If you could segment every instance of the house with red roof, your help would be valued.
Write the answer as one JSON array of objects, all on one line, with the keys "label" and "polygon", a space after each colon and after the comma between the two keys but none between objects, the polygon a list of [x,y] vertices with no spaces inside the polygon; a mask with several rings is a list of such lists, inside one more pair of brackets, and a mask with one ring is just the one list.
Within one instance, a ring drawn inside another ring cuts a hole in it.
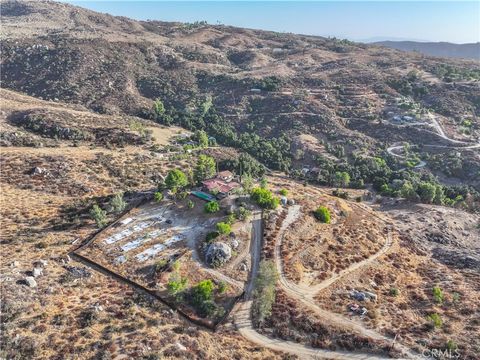
[{"label": "house with red roof", "polygon": [[223,171],[218,173],[214,178],[208,179],[202,182],[203,187],[204,191],[215,194],[219,198],[223,198],[231,195],[233,191],[241,186],[236,180],[235,182],[233,174],[229,171]]}]

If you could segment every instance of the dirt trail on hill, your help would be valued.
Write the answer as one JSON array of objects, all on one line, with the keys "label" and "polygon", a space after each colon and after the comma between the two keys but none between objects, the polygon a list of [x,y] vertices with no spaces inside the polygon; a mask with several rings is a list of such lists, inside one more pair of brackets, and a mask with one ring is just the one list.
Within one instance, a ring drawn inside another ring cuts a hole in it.
[{"label": "dirt trail on hill", "polygon": [[[241,335],[252,342],[271,349],[294,354],[303,358],[346,359],[384,359],[389,358],[374,354],[358,351],[351,352],[317,349],[293,342],[279,339],[272,339],[257,332],[252,324],[252,293],[254,285],[254,280],[257,276],[262,244],[262,233],[261,220],[254,219],[251,245],[252,267],[250,279],[245,292],[245,301],[239,304],[235,316],[235,323]],[[299,204],[289,208],[288,213],[280,228],[275,249],[275,261],[279,275],[279,284],[286,293],[313,311],[327,323],[349,329],[374,339],[390,342],[392,339],[382,335],[373,330],[365,328],[363,325],[342,316],[320,308],[313,299],[314,295],[349,273],[369,264],[388,251],[392,243],[390,233],[387,237],[384,246],[375,254],[362,262],[355,264],[329,279],[325,280],[311,289],[306,289],[291,283],[284,276],[280,254],[281,242],[287,229],[301,214]],[[396,346],[411,358],[420,358],[408,348],[397,343]]]},{"label": "dirt trail on hill", "polygon": [[[252,237],[251,245],[252,267],[250,278],[245,290],[245,301],[240,303],[235,313],[235,324],[241,335],[252,342],[265,347],[278,351],[294,354],[302,358],[323,359],[349,359],[353,360],[368,359],[387,359],[388,357],[377,356],[369,353],[337,351],[333,351],[321,349],[317,349],[294,342],[278,339],[273,339],[259,333],[255,329],[252,322],[252,293],[254,286],[254,282],[258,273],[262,243],[262,226],[260,217],[256,215],[253,220]],[[299,216],[289,212],[289,214],[282,225],[282,229],[285,229]]]}]

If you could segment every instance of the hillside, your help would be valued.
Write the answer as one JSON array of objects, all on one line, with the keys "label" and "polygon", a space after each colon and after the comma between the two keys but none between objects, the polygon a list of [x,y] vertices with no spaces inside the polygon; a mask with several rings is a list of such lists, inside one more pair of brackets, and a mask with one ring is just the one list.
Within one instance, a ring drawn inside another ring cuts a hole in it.
[{"label": "hillside", "polygon": [[476,60],[480,60],[480,43],[462,44],[456,44],[445,42],[426,42],[404,41],[381,41],[379,42],[375,42],[375,44],[395,49],[406,51],[414,51],[426,55],[440,57],[445,57]]},{"label": "hillside", "polygon": [[[436,58],[340,40],[214,25],[135,21],[50,1],[2,1],[0,119],[0,272],[1,316],[0,359],[283,359],[418,359],[439,353],[475,360],[480,350],[479,296],[480,176],[480,65],[473,61]],[[205,182],[222,185],[209,189]]]},{"label": "hillside", "polygon": [[[202,24],[180,24],[157,22],[142,22],[100,14],[70,5],[48,2],[3,2],[2,49],[3,86],[38,97],[81,104],[99,113],[134,115],[153,118],[152,101],[160,98],[167,112],[156,120],[166,123],[174,122],[189,128],[205,128],[221,142],[246,148],[274,168],[287,169],[293,161],[295,166],[304,165],[293,157],[291,139],[302,134],[311,134],[319,140],[343,147],[347,155],[362,152],[368,147],[368,155],[380,154],[390,143],[406,141],[419,145],[430,139],[428,128],[399,128],[390,122],[387,108],[400,114],[420,112],[425,108],[437,115],[451,137],[461,140],[473,140],[479,136],[477,116],[480,108],[478,97],[480,64],[473,62],[433,58],[340,40]],[[400,95],[411,98],[413,108],[396,109]],[[208,122],[198,119],[214,113],[219,124],[210,116]],[[468,129],[464,129],[465,120],[473,122]],[[244,134],[254,132],[258,138]]]}]

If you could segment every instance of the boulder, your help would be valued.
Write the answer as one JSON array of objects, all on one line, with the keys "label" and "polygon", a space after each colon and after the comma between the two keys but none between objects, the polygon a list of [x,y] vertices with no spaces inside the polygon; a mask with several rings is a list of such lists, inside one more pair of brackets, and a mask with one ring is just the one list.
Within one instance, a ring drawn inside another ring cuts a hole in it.
[{"label": "boulder", "polygon": [[231,247],[227,244],[223,242],[216,242],[209,245],[205,255],[206,261],[209,265],[214,266],[218,266],[223,264],[228,261],[231,257]]},{"label": "boulder", "polygon": [[187,348],[179,342],[175,342],[177,343],[175,345],[178,350],[183,351],[187,351]]},{"label": "boulder", "polygon": [[43,269],[41,268],[35,267],[32,272],[33,277],[35,277],[35,278],[40,276],[43,275]]},{"label": "boulder", "polygon": [[34,278],[35,277],[29,276],[28,275],[25,279],[26,284],[30,287],[33,288],[37,287],[37,283]]}]

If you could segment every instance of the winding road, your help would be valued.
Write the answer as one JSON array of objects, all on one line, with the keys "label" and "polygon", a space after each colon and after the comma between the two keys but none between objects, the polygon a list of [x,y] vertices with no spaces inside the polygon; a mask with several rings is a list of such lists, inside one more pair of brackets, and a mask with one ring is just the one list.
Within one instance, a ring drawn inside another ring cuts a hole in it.
[{"label": "winding road", "polygon": [[[434,134],[447,141],[453,144],[460,145],[465,145],[463,146],[453,146],[433,144],[427,144],[422,146],[426,147],[445,148],[462,150],[460,149],[473,149],[480,148],[480,143],[469,142],[453,139],[447,136],[445,132],[435,116],[430,115],[430,119],[432,122],[431,126],[435,128],[436,132],[426,130],[430,133]],[[387,152],[391,155],[395,157],[404,159],[406,157],[395,152],[403,149],[403,145],[393,145],[387,148]],[[420,160],[419,164],[413,167],[415,168],[421,168],[427,165],[426,161]],[[425,123],[412,123],[408,126],[421,126],[425,125]],[[403,168],[402,170],[407,168]]]},{"label": "winding road", "polygon": [[[388,359],[377,354],[359,351],[352,352],[317,349],[294,342],[278,339],[273,339],[257,332],[252,324],[252,293],[254,286],[254,281],[257,276],[262,244],[262,223],[258,213],[253,221],[251,248],[252,266],[250,278],[245,290],[245,300],[239,306],[234,318],[236,326],[242,336],[258,345],[272,349],[297,355],[302,358],[329,359]],[[369,264],[388,251],[392,244],[390,231],[387,235],[384,246],[376,253],[369,258],[353,265],[339,273],[315,286],[306,288],[289,282],[284,275],[280,249],[286,230],[300,215],[300,205],[290,206],[277,236],[274,253],[275,262],[279,276],[279,285],[289,296],[295,299],[310,309],[325,322],[335,326],[346,328],[365,336],[375,339],[391,342],[391,339],[365,327],[361,324],[338,314],[330,312],[319,307],[313,299],[316,294],[348,274],[360,268]],[[406,347],[397,343],[397,348],[401,349],[410,358],[421,358]]]}]

